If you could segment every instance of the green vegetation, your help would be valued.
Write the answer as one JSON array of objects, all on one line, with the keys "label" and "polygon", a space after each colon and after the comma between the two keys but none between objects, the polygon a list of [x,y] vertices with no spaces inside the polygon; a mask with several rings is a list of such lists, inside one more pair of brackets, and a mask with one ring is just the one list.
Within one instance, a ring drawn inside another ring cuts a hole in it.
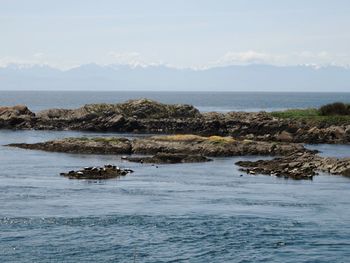
[{"label": "green vegetation", "polygon": [[321,116],[318,110],[313,108],[308,108],[310,109],[292,109],[284,111],[272,112],[271,113],[272,116],[280,118],[291,118],[295,119],[310,118],[316,118],[320,116]]},{"label": "green vegetation", "polygon": [[348,104],[340,103],[334,103],[332,104],[328,104],[323,106],[318,109],[313,108],[303,109],[292,109],[284,111],[275,112],[269,113],[274,117],[286,119],[292,119],[311,122],[327,124],[332,125],[346,124],[350,124],[350,113],[349,108],[350,108]]},{"label": "green vegetation", "polygon": [[335,102],[337,103],[328,104],[321,107],[320,107],[319,111],[321,115],[325,116],[334,115],[350,115],[350,106],[349,104],[345,104],[340,102]]}]

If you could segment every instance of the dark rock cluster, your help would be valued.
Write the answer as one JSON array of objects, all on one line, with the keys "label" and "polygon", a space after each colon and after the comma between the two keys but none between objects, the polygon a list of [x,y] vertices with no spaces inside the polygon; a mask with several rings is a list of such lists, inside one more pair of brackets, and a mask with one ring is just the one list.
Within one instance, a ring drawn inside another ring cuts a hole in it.
[{"label": "dark rock cluster", "polygon": [[300,160],[297,161],[293,158],[296,156],[292,155],[288,157],[277,158],[270,160],[246,161],[240,161],[236,163],[238,165],[242,167],[240,170],[253,175],[258,174],[262,174],[280,177],[296,179],[312,179],[315,174],[316,176],[316,168],[313,164],[307,163],[302,163],[307,160],[300,161]]},{"label": "dark rock cluster", "polygon": [[70,179],[89,179],[98,180],[114,178],[121,176],[124,176],[128,174],[134,172],[130,169],[122,169],[116,166],[112,165],[106,165],[103,167],[85,167],[84,169],[76,171],[72,170],[67,173],[62,173],[59,175],[66,177]]},{"label": "dark rock cluster", "polygon": [[312,152],[306,152],[304,153],[294,153],[286,156],[275,158],[271,160],[245,161],[238,161],[236,164],[244,168],[239,169],[249,174],[262,174],[280,177],[296,179],[311,179],[320,172],[323,172],[337,175],[350,176],[350,158],[345,159],[329,158],[322,157]]}]

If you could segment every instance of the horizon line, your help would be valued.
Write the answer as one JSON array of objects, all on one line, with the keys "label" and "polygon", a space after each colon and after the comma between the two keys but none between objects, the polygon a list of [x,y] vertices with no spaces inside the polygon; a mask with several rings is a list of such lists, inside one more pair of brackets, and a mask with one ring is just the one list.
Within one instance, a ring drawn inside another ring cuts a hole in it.
[{"label": "horizon line", "polygon": [[51,89],[41,90],[42,89],[34,90],[36,89],[29,90],[17,89],[13,90],[3,89],[5,90],[0,89],[0,92],[88,92],[92,93],[105,92],[143,92],[170,93],[302,93],[306,94],[325,93],[333,94],[334,93],[342,93],[346,94],[350,93],[350,91],[347,92],[343,91],[229,91],[221,90],[213,91],[197,90],[199,91],[193,90],[180,90],[176,91],[166,90],[97,90],[99,91],[93,90],[74,89],[72,90],[59,90],[55,89],[49,90]]}]

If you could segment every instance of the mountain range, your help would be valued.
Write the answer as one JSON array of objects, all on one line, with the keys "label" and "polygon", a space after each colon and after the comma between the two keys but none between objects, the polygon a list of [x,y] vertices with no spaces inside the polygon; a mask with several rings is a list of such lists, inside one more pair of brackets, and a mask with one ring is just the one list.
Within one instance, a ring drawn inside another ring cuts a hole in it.
[{"label": "mountain range", "polygon": [[67,70],[62,70],[46,66],[23,66],[12,64],[0,68],[0,90],[92,90],[96,91],[103,90],[142,90],[165,91],[265,91],[332,92],[350,92],[350,69],[348,68],[334,66],[318,67],[302,65],[294,66],[279,66],[254,64],[217,67],[199,70],[191,69],[180,69],[164,66],[141,66],[133,67],[126,65],[113,65],[103,66],[95,64],[86,64]]}]

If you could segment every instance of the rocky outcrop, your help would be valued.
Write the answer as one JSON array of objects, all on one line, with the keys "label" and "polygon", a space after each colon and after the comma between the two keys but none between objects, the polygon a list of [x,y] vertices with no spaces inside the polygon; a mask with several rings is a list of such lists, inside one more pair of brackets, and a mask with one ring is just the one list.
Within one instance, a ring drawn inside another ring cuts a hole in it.
[{"label": "rocky outcrop", "polygon": [[235,163],[242,167],[240,170],[248,173],[249,174],[262,174],[295,179],[311,179],[320,172],[323,172],[337,175],[350,176],[350,158],[345,159],[329,158],[322,157],[310,152],[303,153],[295,153],[285,156],[269,160],[247,161],[242,161]]},{"label": "rocky outcrop", "polygon": [[32,120],[35,115],[35,114],[30,111],[26,106],[22,105],[16,105],[18,106],[8,107],[0,107],[0,128],[4,128],[11,129],[15,127],[24,129],[25,128],[30,128]]},{"label": "rocky outcrop", "polygon": [[[336,125],[325,122],[320,122],[291,119],[285,119],[274,117],[270,114],[265,112],[254,113],[236,112],[232,112],[224,114],[216,114],[219,130],[226,134],[239,138],[244,138],[256,140],[273,141],[316,144],[319,143],[344,143],[346,144],[350,142],[350,121],[343,121],[342,124]],[[212,118],[213,114],[209,113],[210,114],[203,114],[204,116]]]},{"label": "rocky outcrop", "polygon": [[52,152],[74,153],[87,154],[132,154],[131,142],[127,138],[106,137],[92,138],[84,137],[80,138],[68,138],[57,140],[31,144],[22,143],[12,144],[7,145],[9,146],[16,147],[26,149],[38,150],[42,150]]},{"label": "rocky outcrop", "polygon": [[128,174],[134,172],[130,169],[122,169],[116,166],[110,165],[106,165],[103,167],[85,167],[84,169],[76,171],[72,170],[67,173],[62,173],[59,175],[66,177],[70,179],[87,179],[98,180],[115,178],[120,176],[124,176]]},{"label": "rocky outcrop", "polygon": [[307,151],[301,144],[266,142],[262,142],[247,140],[236,140],[231,137],[226,137],[214,136],[206,137],[194,135],[170,135],[168,136],[154,136],[130,140],[126,138],[108,137],[86,138],[87,137],[75,138],[69,138],[39,143],[30,144],[20,143],[7,145],[9,146],[27,149],[32,149],[59,152],[89,154],[142,154],[147,155],[161,153],[213,156],[231,156],[254,155],[283,155],[295,152],[303,152]]},{"label": "rocky outcrop", "polygon": [[134,157],[133,156],[123,157],[123,159],[132,162],[144,163],[163,164],[168,164],[185,163],[206,162],[207,162],[212,160],[202,155],[192,155],[184,154],[162,153],[157,153],[157,154],[151,157],[146,156],[142,156]]},{"label": "rocky outcrop", "polygon": [[306,143],[350,143],[350,121],[343,120],[338,126],[327,122],[317,122],[302,120],[285,119],[274,117],[270,114],[265,112],[258,112],[200,113],[194,106],[181,104],[169,105],[145,99],[139,99],[117,104],[89,104],[77,109],[51,109],[39,112],[35,114],[29,111],[25,106],[5,107],[0,108],[0,128],[23,129],[68,130],[105,131],[122,132],[145,133],[164,133],[169,134],[180,133],[184,134],[189,133],[205,136],[215,135],[230,136],[241,139],[248,139],[260,141],[272,141]]},{"label": "rocky outcrop", "polygon": [[131,100],[124,103],[116,104],[92,104],[86,105],[78,109],[66,110],[68,109],[51,109],[40,112],[35,116],[37,117],[36,128],[41,129],[62,129],[83,130],[104,131],[133,132],[151,132],[155,131],[151,127],[147,127],[147,123],[152,120],[157,120],[158,125],[155,130],[162,130],[161,122],[168,120],[174,121],[184,119],[194,119],[202,116],[197,109],[190,105],[184,105],[178,104],[172,105],[164,104],[146,99],[139,100]]}]

